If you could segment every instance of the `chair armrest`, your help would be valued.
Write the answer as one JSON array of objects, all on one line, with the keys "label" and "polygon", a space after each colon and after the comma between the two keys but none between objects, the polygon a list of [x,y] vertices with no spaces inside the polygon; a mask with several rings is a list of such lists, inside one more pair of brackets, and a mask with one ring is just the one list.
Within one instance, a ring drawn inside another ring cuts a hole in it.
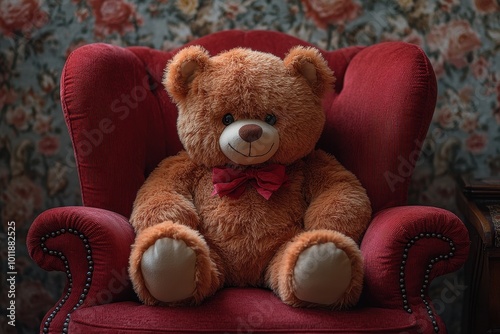
[{"label": "chair armrest", "polygon": [[435,313],[428,294],[428,289],[431,282],[435,277],[458,270],[465,262],[468,255],[470,242],[467,229],[460,219],[449,211],[437,208],[421,206],[401,206],[387,209],[379,212],[374,217],[362,241],[361,248],[365,261],[365,281],[364,302],[376,306],[390,308],[401,308],[435,327],[439,325],[436,320]]},{"label": "chair armrest", "polygon": [[63,207],[45,211],[36,218],[28,233],[27,240],[27,245],[30,256],[41,268],[50,271],[60,271],[66,273],[67,281],[63,295],[58,302],[47,314],[42,322],[41,327],[41,332],[65,332],[72,312],[78,308],[108,303],[113,301],[131,299],[134,295],[128,275],[128,260],[131,246],[135,237],[133,229],[126,218],[116,213],[101,209],[86,207]]}]

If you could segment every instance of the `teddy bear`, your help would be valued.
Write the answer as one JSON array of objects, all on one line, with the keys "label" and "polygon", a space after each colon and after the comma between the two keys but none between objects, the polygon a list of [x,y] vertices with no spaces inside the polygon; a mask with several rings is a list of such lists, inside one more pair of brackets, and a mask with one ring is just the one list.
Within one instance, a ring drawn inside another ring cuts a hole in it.
[{"label": "teddy bear", "polygon": [[331,155],[315,147],[324,127],[325,117],[322,107],[322,98],[333,86],[335,77],[319,51],[311,47],[294,46],[283,59],[271,54],[243,48],[236,48],[211,56],[203,47],[194,45],[180,50],[166,66],[163,84],[178,109],[177,130],[184,149],[178,155],[165,158],[150,175],[138,192],[130,219],[136,234],[129,261],[129,274],[137,295],[144,304],[169,306],[184,305],[197,305],[223,287],[260,287],[270,289],[285,303],[297,307],[324,307],[335,309],[351,307],[359,300],[363,284],[363,259],[359,247],[360,240],[371,219],[371,205],[365,190],[358,179]]}]

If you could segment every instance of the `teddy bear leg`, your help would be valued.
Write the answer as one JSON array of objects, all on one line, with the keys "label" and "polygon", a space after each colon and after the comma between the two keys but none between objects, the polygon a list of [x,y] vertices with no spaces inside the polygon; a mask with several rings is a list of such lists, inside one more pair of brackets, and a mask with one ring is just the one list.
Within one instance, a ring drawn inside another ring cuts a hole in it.
[{"label": "teddy bear leg", "polygon": [[269,267],[267,276],[269,285],[285,303],[295,306],[305,307],[310,306],[326,306],[338,309],[355,305],[359,299],[362,290],[363,272],[362,256],[356,243],[350,238],[338,232],[327,230],[315,230],[301,233],[281,249],[272,261]]},{"label": "teddy bear leg", "polygon": [[130,258],[130,274],[134,288],[139,297],[147,305],[164,304],[168,305],[181,304],[198,304],[206,297],[214,293],[220,287],[220,276],[215,265],[210,256],[210,250],[200,234],[186,226],[169,222],[165,222],[145,229],[138,234]]}]

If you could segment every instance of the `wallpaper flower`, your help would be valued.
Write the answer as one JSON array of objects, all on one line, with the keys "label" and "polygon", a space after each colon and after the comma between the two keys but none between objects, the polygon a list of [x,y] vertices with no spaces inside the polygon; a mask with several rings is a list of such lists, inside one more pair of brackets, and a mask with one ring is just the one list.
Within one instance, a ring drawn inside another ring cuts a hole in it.
[{"label": "wallpaper flower", "polygon": [[[59,79],[65,60],[73,50],[85,44],[100,41],[124,46],[140,45],[169,50],[209,33],[227,29],[265,29],[281,31],[298,37],[328,50],[357,44],[368,45],[387,40],[400,40],[419,45],[428,53],[438,78],[439,94],[435,115],[420,157],[411,187],[410,196],[412,202],[443,207],[456,211],[454,197],[457,190],[456,177],[463,173],[500,175],[500,6],[497,0],[381,0],[296,0],[282,1],[260,0],[227,1],[177,0],[0,0],[0,214],[1,218],[0,245],[2,269],[0,278],[4,283],[6,270],[6,226],[9,221],[16,221],[18,289],[17,303],[24,306],[17,313],[17,325],[15,329],[6,324],[6,292],[0,294],[0,327],[2,332],[36,332],[44,314],[59,296],[64,284],[64,276],[40,270],[29,258],[25,244],[26,234],[35,216],[43,210],[54,207],[80,204],[79,187],[71,145],[62,114],[59,99]],[[438,292],[435,305],[443,304],[439,311],[447,322],[451,332],[458,333],[459,307],[446,305],[440,300]]]}]

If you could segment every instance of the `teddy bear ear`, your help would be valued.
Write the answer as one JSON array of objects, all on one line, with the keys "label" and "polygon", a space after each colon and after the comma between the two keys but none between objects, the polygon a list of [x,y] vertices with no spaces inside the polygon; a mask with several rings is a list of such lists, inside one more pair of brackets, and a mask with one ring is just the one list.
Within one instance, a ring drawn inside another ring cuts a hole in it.
[{"label": "teddy bear ear", "polygon": [[294,75],[299,75],[305,78],[315,94],[319,97],[323,97],[328,90],[332,89],[335,79],[333,72],[329,67],[327,63],[318,50],[312,47],[308,47],[296,46],[289,51],[284,60],[284,64],[288,71]]},{"label": "teddy bear ear", "polygon": [[186,97],[189,91],[191,83],[198,74],[206,68],[210,57],[208,52],[201,46],[194,45],[183,49],[177,53],[167,65],[165,69],[164,77],[162,82],[167,91],[175,102],[179,102]]}]

